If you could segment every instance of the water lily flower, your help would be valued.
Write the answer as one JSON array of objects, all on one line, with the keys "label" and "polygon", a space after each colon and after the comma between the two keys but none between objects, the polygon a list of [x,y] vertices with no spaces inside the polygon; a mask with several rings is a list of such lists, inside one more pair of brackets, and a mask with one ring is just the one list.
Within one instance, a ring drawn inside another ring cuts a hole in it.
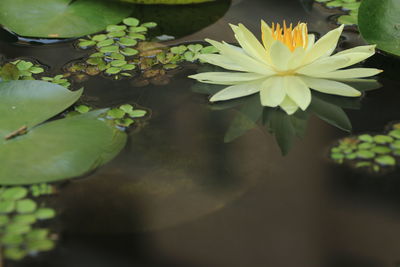
[{"label": "water lily flower", "polygon": [[271,107],[279,106],[288,114],[292,114],[299,109],[306,110],[311,101],[311,89],[324,93],[350,97],[359,97],[361,92],[342,82],[351,79],[355,79],[373,76],[381,72],[381,70],[370,68],[362,68],[342,69],[360,62],[373,55],[375,51],[375,45],[361,46],[345,50],[332,55],[337,45],[340,36],[343,30],[343,25],[329,32],[315,42],[315,36],[308,33],[307,24],[301,23],[294,27],[290,24],[288,28],[286,23],[269,26],[263,20],[261,24],[262,36],[262,43],[242,24],[231,26],[237,40],[241,47],[222,42],[206,39],[211,44],[219,50],[218,54],[200,55],[201,59],[206,62],[235,72],[209,72],[188,76],[204,83],[227,85],[229,86],[211,97],[210,102],[227,100],[246,96],[260,92],[261,105]]}]

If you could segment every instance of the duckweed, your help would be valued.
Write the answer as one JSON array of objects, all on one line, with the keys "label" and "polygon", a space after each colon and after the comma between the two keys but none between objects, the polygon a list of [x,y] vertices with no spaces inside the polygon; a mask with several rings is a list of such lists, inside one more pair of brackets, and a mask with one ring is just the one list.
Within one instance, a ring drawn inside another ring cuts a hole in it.
[{"label": "duckweed", "polygon": [[371,134],[362,134],[357,136],[347,137],[340,140],[337,145],[331,148],[330,153],[330,158],[338,164],[346,163],[356,168],[361,168],[375,172],[379,172],[390,167],[396,166],[398,158],[400,157],[400,124],[396,123],[391,125],[386,133],[373,135]]}]

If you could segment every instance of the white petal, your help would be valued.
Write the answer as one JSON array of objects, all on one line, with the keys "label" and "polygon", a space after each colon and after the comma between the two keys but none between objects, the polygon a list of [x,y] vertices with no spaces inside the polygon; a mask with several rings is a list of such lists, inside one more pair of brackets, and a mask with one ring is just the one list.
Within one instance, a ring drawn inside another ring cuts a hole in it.
[{"label": "white petal", "polygon": [[195,79],[201,82],[206,83],[215,84],[230,85],[257,80],[265,78],[265,77],[266,76],[255,73],[250,73],[230,72],[203,72],[205,73],[201,73],[194,75],[189,76],[189,78]]},{"label": "white petal", "polygon": [[260,92],[260,96],[261,102],[263,106],[275,107],[282,103],[286,95],[286,93],[283,86],[283,77],[279,76],[273,76],[265,81],[262,86],[262,88]]},{"label": "white petal", "polygon": [[349,62],[348,62],[340,67],[340,68],[344,68],[355,64],[360,62],[372,56],[374,53],[356,52],[352,53],[339,54],[339,55],[336,54],[330,57],[331,58],[342,57],[344,56],[349,58]]},{"label": "white petal", "polygon": [[314,46],[315,42],[315,35],[313,34],[309,34],[308,36],[308,40],[307,44],[306,51],[308,51]]},{"label": "white petal", "polygon": [[292,52],[291,57],[290,61],[289,59],[288,68],[291,70],[296,69],[301,66],[302,63],[305,56],[306,56],[306,52],[303,47],[298,47]]},{"label": "white petal", "polygon": [[292,115],[293,114],[297,111],[299,107],[296,104],[290,97],[286,96],[284,100],[280,105],[280,106],[288,115]]},{"label": "white petal", "polygon": [[244,69],[248,72],[253,72],[266,75],[272,75],[276,73],[266,64],[260,62],[252,58],[245,53],[239,48],[233,46],[226,43],[221,43],[212,40],[206,39],[207,43],[208,42],[218,49],[222,55],[228,58],[237,65],[241,66]]},{"label": "white petal", "polygon": [[344,79],[361,78],[373,76],[378,74],[382,72],[383,71],[378,69],[372,68],[351,68],[353,69],[340,70],[327,73],[320,74],[318,75],[314,75],[313,77],[323,78],[332,79]]},{"label": "white petal", "polygon": [[269,55],[270,49],[272,45],[275,40],[272,36],[272,30],[267,23],[263,20],[261,22],[262,40],[264,47],[268,55]]},{"label": "white petal", "polygon": [[285,76],[283,77],[284,81],[284,87],[287,95],[303,110],[307,109],[311,101],[311,92],[309,88],[299,77],[293,76]]},{"label": "white petal", "polygon": [[254,58],[254,59],[263,61],[267,63],[267,65],[269,61],[267,58],[267,53],[265,49],[257,39],[243,24],[239,24],[238,26],[232,25],[230,25],[234,32],[235,32],[235,36],[240,45],[244,50],[247,54]]},{"label": "white petal", "polygon": [[231,61],[230,58],[227,57],[219,54],[203,54],[199,56],[200,59],[210,64],[218,66],[229,70],[242,71],[246,71],[246,69],[242,66],[238,65],[234,62]]},{"label": "white petal", "polygon": [[290,50],[285,44],[280,41],[275,40],[273,43],[270,50],[270,56],[274,67],[279,71],[287,71],[289,62],[292,56],[292,52]]},{"label": "white petal", "polygon": [[324,93],[344,96],[353,97],[357,97],[361,95],[359,91],[348,85],[340,82],[325,79],[308,77],[302,76],[301,78],[307,85],[309,87],[314,90]]},{"label": "white petal", "polygon": [[343,30],[344,25],[341,25],[341,26],[333,30],[332,30],[320,38],[312,47],[307,54],[307,55],[304,61],[304,65],[312,62],[319,58],[331,55],[336,47],[340,36]]},{"label": "white petal", "polygon": [[373,55],[375,53],[375,49],[376,45],[366,45],[364,46],[359,46],[349,49],[344,50],[335,54],[335,55],[339,55],[351,53],[358,52],[365,53],[369,53]]},{"label": "white petal", "polygon": [[265,80],[258,80],[260,81],[256,81],[248,83],[243,83],[235,85],[230,86],[222,90],[211,97],[210,101],[213,102],[227,100],[233,99],[250,95],[259,92],[264,81]]},{"label": "white petal", "polygon": [[302,67],[297,70],[296,69],[296,73],[305,75],[310,76],[314,76],[323,73],[331,72],[343,67],[344,66],[348,64],[352,60],[346,55],[342,55],[340,56],[336,56],[321,58],[308,65]]}]

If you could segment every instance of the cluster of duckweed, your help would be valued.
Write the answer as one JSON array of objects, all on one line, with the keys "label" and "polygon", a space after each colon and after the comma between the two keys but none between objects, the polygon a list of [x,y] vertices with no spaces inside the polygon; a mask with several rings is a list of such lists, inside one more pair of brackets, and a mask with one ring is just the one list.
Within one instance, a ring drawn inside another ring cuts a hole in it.
[{"label": "cluster of duckweed", "polygon": [[49,82],[60,85],[61,86],[68,88],[72,85],[71,84],[69,81],[64,75],[60,74],[53,77],[41,77],[41,80]]},{"label": "cluster of duckweed", "polygon": [[5,81],[16,80],[35,80],[35,75],[45,72],[44,68],[39,65],[27,60],[26,60],[19,59],[14,61],[6,63],[2,66],[0,68],[0,76],[1,80]]},{"label": "cluster of duckweed", "polygon": [[343,10],[348,11],[348,15],[343,15],[338,18],[338,23],[343,24],[351,25],[358,24],[358,13],[359,7],[361,3],[361,0],[315,0],[318,2],[322,3],[326,3],[326,6],[329,7],[341,8]]},{"label": "cluster of duckweed", "polygon": [[396,123],[391,126],[387,134],[379,134],[375,135],[367,134],[362,134],[357,136],[349,137],[340,140],[338,144],[330,150],[330,155],[331,159],[340,164],[347,163],[356,168],[363,168],[375,172],[379,172],[383,169],[396,166],[398,159],[400,156],[400,123]]},{"label": "cluster of duckweed", "polygon": [[216,53],[216,49],[212,46],[203,47],[201,44],[182,45],[170,48],[162,44],[155,42],[146,42],[146,35],[149,29],[157,26],[157,23],[149,22],[140,24],[139,20],[132,18],[128,18],[124,20],[122,25],[110,25],[106,28],[106,32],[97,35],[89,36],[85,39],[79,39],[77,46],[82,49],[96,49],[84,61],[74,62],[67,67],[67,71],[71,73],[83,73],[94,76],[103,73],[117,79],[124,77],[129,77],[140,76],[141,80],[138,84],[147,85],[143,80],[152,80],[153,84],[161,85],[165,84],[168,79],[165,75],[165,71],[177,68],[179,63],[186,62],[194,62],[198,60],[200,54]]},{"label": "cluster of duckweed", "polygon": [[[125,104],[108,110],[105,114],[105,118],[113,123],[115,126],[125,128],[129,127],[133,125],[140,119],[145,117],[148,113],[148,111],[139,107],[129,104]],[[75,116],[75,115],[87,113],[91,110],[91,107],[84,105],[75,106],[73,111],[67,113],[67,117]]]},{"label": "cluster of duckweed", "polygon": [[123,25],[108,25],[105,33],[90,36],[86,39],[79,39],[78,46],[83,49],[96,47],[96,51],[89,56],[84,63],[88,64],[84,68],[88,75],[96,75],[102,72],[109,75],[118,75],[130,77],[132,76],[132,70],[136,69],[136,65],[132,58],[140,52],[135,48],[139,41],[144,41],[146,38],[146,34],[149,29],[157,26],[157,23],[151,22],[140,24],[139,20],[132,18],[127,18],[123,20]]},{"label": "cluster of duckweed", "polygon": [[[50,219],[55,218],[55,210],[44,207],[39,207],[38,203],[32,199],[35,195],[41,195],[49,193],[49,186],[38,185],[38,188],[32,187],[28,189],[24,187],[0,187],[0,245],[5,258],[15,260],[19,260],[28,255],[34,255],[40,252],[52,250],[55,244],[54,240],[55,238],[48,229],[39,227],[40,222]],[[31,192],[32,197],[28,197]]]}]

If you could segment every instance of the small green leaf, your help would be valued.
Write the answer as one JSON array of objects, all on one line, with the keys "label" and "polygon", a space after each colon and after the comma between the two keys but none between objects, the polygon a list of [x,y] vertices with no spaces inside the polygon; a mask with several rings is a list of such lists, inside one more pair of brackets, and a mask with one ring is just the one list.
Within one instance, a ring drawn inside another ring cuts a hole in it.
[{"label": "small green leaf", "polygon": [[145,110],[136,109],[128,113],[129,116],[133,118],[136,118],[145,116],[147,113],[147,111]]},{"label": "small green leaf", "polygon": [[134,121],[130,118],[125,118],[123,119],[119,119],[115,121],[116,124],[123,127],[128,127],[134,123]]},{"label": "small green leaf", "polygon": [[94,41],[98,42],[103,41],[107,39],[107,35],[103,34],[96,34],[98,35],[94,35],[91,39]]},{"label": "small green leaf", "polygon": [[133,39],[145,40],[146,38],[146,36],[142,34],[138,33],[129,33],[128,36]]},{"label": "small green leaf", "polygon": [[377,157],[375,160],[378,164],[386,166],[386,165],[391,166],[392,166],[396,165],[396,161],[394,157],[388,155],[384,155],[384,156]]},{"label": "small green leaf", "polygon": [[32,224],[36,222],[36,217],[34,215],[30,214],[18,214],[20,215],[15,215],[14,219],[13,217],[13,222],[20,224]]},{"label": "small green leaf", "polygon": [[85,105],[80,105],[75,107],[75,111],[80,112],[78,113],[83,114],[88,112],[92,109],[91,108]]},{"label": "small green leaf", "polygon": [[129,113],[133,111],[133,106],[129,104],[126,104],[122,105],[118,108],[124,111],[125,113]]},{"label": "small green leaf", "polygon": [[108,46],[100,48],[100,52],[104,53],[108,53],[119,52],[119,46],[113,45],[112,46]]},{"label": "small green leaf", "polygon": [[134,33],[143,32],[147,32],[147,28],[145,27],[140,26],[138,27],[131,27],[129,28],[129,32]]},{"label": "small green leaf", "polygon": [[40,220],[44,220],[54,218],[56,213],[55,212],[53,209],[47,208],[39,208],[35,213],[36,218]]},{"label": "small green leaf", "polygon": [[113,38],[119,38],[125,36],[126,36],[126,32],[124,31],[118,31],[114,32],[111,32],[107,34],[108,37]]},{"label": "small green leaf", "polygon": [[97,47],[101,48],[102,47],[110,46],[110,45],[114,44],[114,40],[112,39],[106,39],[97,43]]},{"label": "small green leaf", "polygon": [[86,48],[96,45],[96,42],[94,41],[88,40],[86,41],[82,41],[78,43],[78,46],[81,48]]},{"label": "small green leaf", "polygon": [[373,142],[373,137],[371,135],[367,134],[363,134],[363,135],[358,136],[358,139],[365,142]]},{"label": "small green leaf", "polygon": [[371,151],[365,150],[360,150],[356,152],[358,158],[366,159],[370,159],[374,157],[375,155],[376,154]]},{"label": "small green leaf", "polygon": [[123,20],[123,23],[128,26],[138,26],[139,24],[139,20],[135,18],[127,18]]},{"label": "small green leaf", "polygon": [[124,25],[109,25],[108,27],[107,25],[106,31],[108,32],[112,32],[123,31],[127,29],[128,28]]},{"label": "small green leaf", "polygon": [[124,37],[122,38],[120,38],[119,43],[120,45],[127,46],[135,46],[137,43],[137,41],[133,39]]},{"label": "small green leaf", "polygon": [[157,23],[153,22],[147,22],[140,25],[143,27],[149,28],[153,28],[157,27]]},{"label": "small green leaf", "polygon": [[1,193],[0,198],[7,200],[16,200],[24,198],[28,194],[28,190],[26,188],[22,187],[12,187],[7,189]]},{"label": "small green leaf", "polygon": [[118,108],[112,108],[114,109],[110,109],[107,113],[108,116],[115,119],[120,119],[124,117],[125,115],[125,111],[122,110]]},{"label": "small green leaf", "polygon": [[117,67],[111,67],[109,68],[105,71],[106,73],[112,75],[117,74],[122,71],[121,70],[121,69]]},{"label": "small green leaf", "polygon": [[374,141],[379,144],[381,144],[390,143],[394,141],[392,137],[385,135],[377,135],[373,137]]},{"label": "small green leaf", "polygon": [[16,247],[13,247],[9,248],[5,248],[4,250],[4,254],[5,258],[13,260],[20,260],[24,258],[27,254],[28,253],[24,250]]},{"label": "small green leaf", "polygon": [[13,201],[0,201],[0,213],[10,213],[14,211],[15,207],[15,202]]},{"label": "small green leaf", "polygon": [[19,213],[30,213],[35,211],[37,207],[37,203],[30,199],[24,199],[22,200],[18,200],[16,203],[16,211]]},{"label": "small green leaf", "polygon": [[125,48],[121,50],[121,53],[126,56],[133,56],[139,53],[138,50],[131,48]]},{"label": "small green leaf", "polygon": [[123,60],[114,60],[110,62],[111,66],[116,67],[120,67],[127,64],[127,61]]}]

